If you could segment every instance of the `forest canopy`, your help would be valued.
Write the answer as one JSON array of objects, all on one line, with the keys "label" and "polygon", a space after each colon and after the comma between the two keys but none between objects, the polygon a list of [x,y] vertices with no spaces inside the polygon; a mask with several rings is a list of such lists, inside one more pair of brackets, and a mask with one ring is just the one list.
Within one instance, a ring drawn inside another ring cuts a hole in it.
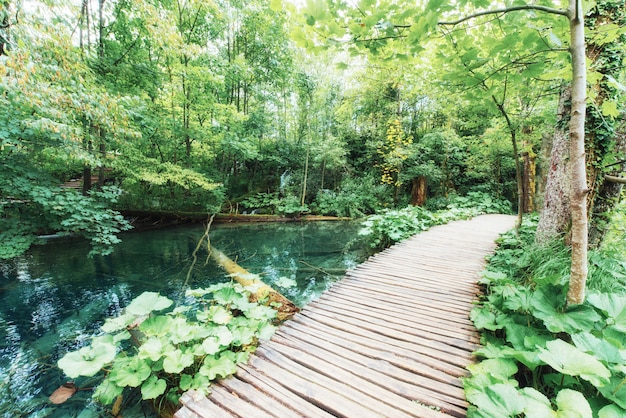
[{"label": "forest canopy", "polygon": [[[0,258],[14,258],[47,233],[78,234],[90,239],[95,252],[107,253],[129,225],[124,211],[217,213],[318,214],[355,217],[409,204],[435,208],[445,207],[454,197],[475,193],[509,201],[522,212],[541,210],[555,131],[568,122],[559,106],[571,80],[568,24],[562,15],[541,13],[540,9],[519,13],[490,14],[449,25],[442,25],[489,7],[489,2],[374,2],[366,0],[351,5],[314,0],[305,3],[273,1],[170,1],[86,0],[74,3],[0,0],[0,157],[0,228],[3,232]],[[589,44],[595,46],[589,56],[588,82],[593,134],[589,136],[591,201],[604,196],[600,190],[605,173],[619,174],[623,157],[622,120],[624,12],[614,0],[587,4]]]}]

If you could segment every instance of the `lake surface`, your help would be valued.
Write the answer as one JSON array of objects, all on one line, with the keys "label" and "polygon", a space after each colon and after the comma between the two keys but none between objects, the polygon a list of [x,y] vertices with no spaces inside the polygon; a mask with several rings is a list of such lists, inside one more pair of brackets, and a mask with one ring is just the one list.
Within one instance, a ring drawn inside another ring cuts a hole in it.
[{"label": "lake surface", "polygon": [[[89,246],[85,241],[70,238],[52,239],[34,248],[25,256],[0,264],[0,371],[1,379],[0,417],[99,417],[103,411],[90,401],[91,390],[81,390],[63,405],[52,405],[48,400],[49,394],[68,380],[56,366],[57,360],[67,352],[85,345],[106,317],[117,315],[135,297],[145,291],[156,291],[177,301],[187,288],[205,287],[214,283],[229,280],[221,269],[210,261],[206,264],[206,250],[200,252],[192,269],[192,254],[204,232],[203,225],[198,224],[122,235],[123,241],[110,256],[88,258]],[[285,283],[284,278],[295,280],[298,286],[278,289],[301,307],[316,298],[344,273],[364,260],[367,255],[367,246],[357,234],[360,224],[352,222],[310,222],[302,223],[240,224],[212,225],[210,236],[211,243],[252,273],[260,274],[268,284]],[[126,418],[153,416],[149,411],[137,406],[123,413]],[[87,388],[97,385],[98,379],[77,380],[78,387]]]}]

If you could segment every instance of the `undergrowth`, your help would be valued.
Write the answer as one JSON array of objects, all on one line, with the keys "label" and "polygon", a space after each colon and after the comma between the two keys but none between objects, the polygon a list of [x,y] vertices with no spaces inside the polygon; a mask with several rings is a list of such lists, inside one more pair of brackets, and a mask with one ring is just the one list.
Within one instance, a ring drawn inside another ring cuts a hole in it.
[{"label": "undergrowth", "polygon": [[448,223],[455,220],[468,219],[479,215],[493,213],[511,213],[511,206],[509,201],[495,199],[486,193],[472,192],[465,196],[456,196],[448,201],[445,208],[433,211],[417,206],[410,206],[400,209],[384,210],[365,219],[362,223],[362,228],[358,233],[369,237],[371,247],[380,250],[426,230],[434,226]]},{"label": "undergrowth", "polygon": [[539,245],[534,243],[537,217],[525,219],[518,235],[513,231],[503,235],[499,240],[500,247],[492,257],[481,281],[485,288],[485,299],[471,312],[471,318],[478,329],[482,331],[481,348],[474,353],[481,361],[469,367],[470,376],[464,379],[465,396],[469,402],[468,417],[552,417],[609,418],[626,417],[626,264],[615,249],[590,252],[587,297],[584,304],[566,307],[566,298],[570,258],[569,250],[560,241]]}]

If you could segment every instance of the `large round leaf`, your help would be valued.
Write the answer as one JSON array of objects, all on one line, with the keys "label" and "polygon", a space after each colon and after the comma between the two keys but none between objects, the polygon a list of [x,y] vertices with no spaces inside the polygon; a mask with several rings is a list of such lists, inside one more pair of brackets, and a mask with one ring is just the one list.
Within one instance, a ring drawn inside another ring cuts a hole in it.
[{"label": "large round leaf", "polygon": [[109,379],[119,386],[123,387],[127,386],[132,387],[136,387],[142,384],[150,375],[152,371],[150,365],[144,360],[137,357],[133,357],[129,358],[121,359],[115,362],[113,369],[109,375]]},{"label": "large round leaf", "polygon": [[132,301],[126,308],[126,312],[137,315],[146,315],[154,311],[159,311],[167,308],[172,305],[173,301],[154,292],[144,292]]},{"label": "large round leaf", "polygon": [[68,377],[73,378],[80,376],[85,376],[89,377],[94,375],[115,358],[117,345],[113,343],[112,337],[108,336],[109,338],[100,337],[93,340],[91,345],[81,348],[80,350],[68,353],[58,361],[58,365]]},{"label": "large round leaf", "polygon": [[167,388],[167,384],[165,380],[161,379],[154,375],[152,375],[144,382],[141,388],[142,397],[145,401],[145,399],[154,399],[163,394]]}]

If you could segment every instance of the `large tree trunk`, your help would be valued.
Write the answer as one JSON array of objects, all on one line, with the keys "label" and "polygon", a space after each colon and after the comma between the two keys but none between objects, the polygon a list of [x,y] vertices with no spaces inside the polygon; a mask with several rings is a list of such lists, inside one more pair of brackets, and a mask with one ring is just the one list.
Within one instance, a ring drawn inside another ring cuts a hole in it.
[{"label": "large tree trunk", "polygon": [[536,234],[536,241],[541,243],[562,237],[569,229],[571,217],[570,196],[570,180],[568,132],[565,128],[571,111],[569,106],[571,95],[571,87],[566,87],[562,90],[559,101],[557,123],[551,143],[545,140],[544,145],[551,145],[550,159],[547,169],[545,191],[542,210]]}]

